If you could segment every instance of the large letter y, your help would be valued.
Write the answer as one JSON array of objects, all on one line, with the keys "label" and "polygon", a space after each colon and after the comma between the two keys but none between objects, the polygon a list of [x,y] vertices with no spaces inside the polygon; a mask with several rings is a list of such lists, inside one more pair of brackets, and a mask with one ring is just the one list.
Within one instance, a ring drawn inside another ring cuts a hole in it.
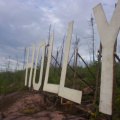
[{"label": "large letter y", "polygon": [[101,4],[98,5],[93,9],[97,25],[97,26],[99,33],[100,38],[102,45],[103,50],[102,57],[102,65],[101,82],[100,99],[100,103],[99,108],[100,106],[100,112],[102,112],[109,115],[112,115],[112,108],[113,90],[113,69],[114,51],[114,45],[117,38],[120,26],[120,0],[118,0],[118,3],[112,17],[110,24],[109,25],[106,18]]}]

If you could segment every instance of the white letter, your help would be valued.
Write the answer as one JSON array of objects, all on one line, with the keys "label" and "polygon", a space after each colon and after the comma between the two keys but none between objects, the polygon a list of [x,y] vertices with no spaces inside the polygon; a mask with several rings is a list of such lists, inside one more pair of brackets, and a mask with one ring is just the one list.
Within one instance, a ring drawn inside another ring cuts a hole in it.
[{"label": "white letter", "polygon": [[114,51],[114,47],[115,41],[117,38],[120,26],[120,0],[119,0],[116,8],[112,17],[110,24],[109,25],[106,19],[105,14],[103,10],[102,5],[100,4],[93,9],[97,25],[103,50],[102,55],[102,66],[101,81],[100,98],[100,103],[99,107],[101,113],[102,112],[109,115],[112,115],[112,107],[113,83],[113,69]]},{"label": "white letter", "polygon": [[44,86],[43,90],[46,91],[54,93],[58,93],[58,91],[59,85],[52,84],[48,83],[48,81],[50,66],[51,58],[53,45],[54,33],[51,37],[50,45],[49,50],[48,58],[46,72],[45,77]]},{"label": "white letter", "polygon": [[[34,72],[33,81],[33,86],[34,90],[39,90],[39,89],[41,85],[42,78],[43,74],[43,70],[44,60],[45,48],[46,44],[44,40],[40,43],[40,44],[38,49],[36,61]],[[37,83],[35,83],[36,72],[38,61],[38,60],[40,49],[43,45],[43,49],[42,60],[41,65],[39,78],[39,82]]]},{"label": "white letter", "polygon": [[63,63],[62,71],[61,76],[60,83],[59,94],[58,95],[64,98],[68,99],[77,103],[81,103],[82,92],[77,90],[66,88],[64,87],[66,75],[66,72],[68,60],[70,47],[71,39],[72,36],[73,22],[69,23],[69,24],[67,36],[66,44],[64,56]]},{"label": "white letter", "polygon": [[36,48],[35,44],[33,48],[32,58],[32,62],[30,63],[29,64],[29,59],[30,47],[28,47],[28,51],[27,60],[26,72],[25,81],[25,86],[27,86],[27,81],[28,83],[27,79],[28,73],[28,68],[32,69],[30,71],[29,82],[29,86],[27,87],[31,87],[31,81],[33,68],[34,59],[35,51],[35,46]]}]

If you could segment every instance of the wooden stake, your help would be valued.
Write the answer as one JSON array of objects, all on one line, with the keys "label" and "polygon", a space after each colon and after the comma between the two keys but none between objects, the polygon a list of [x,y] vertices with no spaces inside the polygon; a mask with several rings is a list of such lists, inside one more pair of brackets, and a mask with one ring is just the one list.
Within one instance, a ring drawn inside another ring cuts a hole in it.
[{"label": "wooden stake", "polygon": [[78,47],[76,51],[76,55],[75,68],[74,76],[73,83],[73,88],[75,88],[75,87],[76,83],[75,85],[76,74],[77,68],[77,64],[78,52]]},{"label": "wooden stake", "polygon": [[95,90],[93,102],[93,105],[96,103],[98,90],[99,80],[100,74],[101,60],[101,55],[102,49],[102,45],[100,43],[100,47],[98,59],[97,72],[96,79]]},{"label": "wooden stake", "polygon": [[57,47],[56,59],[54,68],[54,72],[53,72],[55,76],[56,66],[57,68],[57,62],[56,62],[59,54],[58,49]]},{"label": "wooden stake", "polygon": [[87,64],[78,52],[78,55],[84,63],[93,77],[95,79],[96,79],[94,75]]},{"label": "wooden stake", "polygon": [[[115,96],[116,84],[116,63],[114,53],[113,54],[113,58],[114,56],[113,62],[113,66],[114,64],[113,69],[114,69],[113,72],[113,100],[112,107],[113,111],[112,109],[113,113],[114,116],[114,109],[113,108],[115,100]],[[116,52],[117,40],[117,38],[114,46],[114,52]]]}]

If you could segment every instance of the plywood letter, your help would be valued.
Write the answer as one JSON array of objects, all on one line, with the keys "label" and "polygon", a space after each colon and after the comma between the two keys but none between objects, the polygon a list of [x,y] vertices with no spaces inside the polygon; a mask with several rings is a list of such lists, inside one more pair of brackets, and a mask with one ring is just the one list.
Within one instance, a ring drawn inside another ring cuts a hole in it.
[{"label": "plywood letter", "polygon": [[45,77],[44,86],[43,90],[46,91],[54,93],[58,93],[58,91],[59,85],[52,84],[48,83],[48,81],[50,66],[51,58],[53,45],[54,33],[51,37],[49,51],[48,58],[46,72]]},{"label": "plywood letter", "polygon": [[64,56],[63,63],[62,71],[61,76],[60,83],[59,94],[58,95],[64,98],[68,99],[77,103],[81,103],[82,92],[80,91],[68,88],[66,88],[64,87],[66,75],[66,72],[68,60],[70,47],[72,34],[73,26],[73,22],[69,23],[69,25],[68,30],[66,43]]},{"label": "plywood letter", "polygon": [[28,68],[30,68],[30,74],[29,79],[29,83],[28,87],[31,87],[31,81],[32,77],[33,65],[34,61],[35,49],[36,46],[34,44],[33,49],[32,57],[32,61],[33,62],[29,63],[29,59],[30,47],[28,49],[27,62],[26,70],[25,81],[25,86],[27,86],[27,81],[28,83],[27,79],[28,75]]},{"label": "plywood letter", "polygon": [[[33,81],[33,86],[34,90],[39,90],[39,89],[41,85],[42,78],[43,74],[43,68],[44,62],[45,48],[46,44],[44,40],[40,43],[40,44],[38,49],[36,61],[34,72]],[[39,78],[39,82],[37,84],[35,81],[36,76],[36,72],[38,61],[40,49],[42,47],[43,47],[42,60],[41,65]]]},{"label": "plywood letter", "polygon": [[112,107],[113,83],[113,70],[114,50],[114,45],[117,38],[120,26],[120,0],[119,0],[112,17],[110,24],[109,25],[106,18],[101,4],[98,5],[93,9],[97,25],[97,26],[99,33],[100,38],[102,45],[103,50],[102,55],[102,66],[101,81],[100,98],[100,103],[99,108],[101,113],[102,112],[109,115],[112,115]]}]

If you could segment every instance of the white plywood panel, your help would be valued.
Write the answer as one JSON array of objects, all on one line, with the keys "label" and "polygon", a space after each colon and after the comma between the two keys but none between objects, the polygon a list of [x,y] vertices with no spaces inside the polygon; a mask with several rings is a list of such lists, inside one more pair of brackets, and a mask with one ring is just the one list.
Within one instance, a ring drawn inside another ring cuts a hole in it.
[{"label": "white plywood panel", "polygon": [[30,67],[30,71],[29,82],[28,87],[31,87],[32,76],[33,66],[35,53],[35,49],[36,45],[34,45],[33,48],[32,58],[32,62],[29,63],[29,59],[30,47],[28,47],[27,61],[26,71],[25,80],[25,86],[27,86],[28,81],[27,80],[28,74],[28,70]]},{"label": "white plywood panel", "polygon": [[[33,81],[33,86],[34,90],[39,90],[39,89],[41,85],[42,78],[43,74],[43,70],[44,60],[45,52],[45,48],[46,44],[44,39],[40,44],[38,49],[36,61],[34,72]],[[36,74],[37,67],[39,55],[40,49],[42,46],[43,48],[42,59],[41,63],[40,72],[39,79],[38,83],[35,82]]]},{"label": "white plywood panel", "polygon": [[67,67],[69,54],[71,41],[73,26],[73,22],[69,23],[69,25],[68,30],[66,43],[64,56],[62,70],[60,82],[59,92],[58,95],[62,97],[70,100],[77,103],[81,103],[82,92],[80,91],[68,88],[65,88],[64,86],[65,82],[66,74]]},{"label": "white plywood panel", "polygon": [[46,91],[54,93],[58,93],[58,91],[59,85],[53,84],[48,83],[48,81],[50,66],[51,59],[53,44],[54,35],[55,34],[51,35],[50,45],[49,50],[48,58],[46,71],[44,84],[43,91]]},{"label": "white plywood panel", "polygon": [[93,9],[97,26],[99,32],[100,38],[102,45],[103,50],[102,55],[102,63],[101,80],[100,97],[100,103],[99,108],[100,112],[110,115],[112,115],[112,106],[113,88],[113,69],[114,51],[114,47],[115,41],[117,38],[120,26],[120,0],[119,0],[116,8],[112,17],[110,24],[109,25],[106,19],[105,14],[104,12],[101,4],[98,5]]}]

